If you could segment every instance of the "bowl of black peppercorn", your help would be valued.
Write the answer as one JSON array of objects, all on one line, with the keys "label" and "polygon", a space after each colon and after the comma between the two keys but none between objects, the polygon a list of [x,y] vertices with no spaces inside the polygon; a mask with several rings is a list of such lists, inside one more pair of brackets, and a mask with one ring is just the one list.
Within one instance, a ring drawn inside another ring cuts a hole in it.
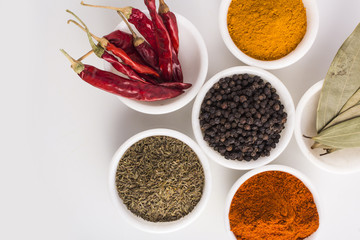
[{"label": "bowl of black peppercorn", "polygon": [[245,170],[251,169],[265,165],[276,159],[283,151],[289,143],[293,133],[295,120],[295,108],[291,95],[283,83],[274,75],[264,70],[255,67],[241,66],[227,69],[218,73],[205,83],[195,99],[192,112],[192,126],[195,137],[199,145],[212,160],[228,168]]}]

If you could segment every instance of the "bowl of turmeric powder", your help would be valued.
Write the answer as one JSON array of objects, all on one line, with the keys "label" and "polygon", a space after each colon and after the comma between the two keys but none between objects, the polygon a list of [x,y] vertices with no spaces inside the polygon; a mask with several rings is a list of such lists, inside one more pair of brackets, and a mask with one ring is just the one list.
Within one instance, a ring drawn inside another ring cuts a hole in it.
[{"label": "bowl of turmeric powder", "polygon": [[315,0],[280,0],[276,1],[260,0],[223,0],[220,7],[219,22],[221,34],[227,48],[241,61],[249,65],[256,66],[265,69],[278,69],[286,67],[296,62],[304,56],[309,50],[315,40],[318,31],[319,23],[319,17],[317,5]]},{"label": "bowl of turmeric powder", "polygon": [[248,172],[238,179],[231,188],[226,199],[225,216],[226,229],[229,234],[230,239],[256,239],[279,240],[298,239],[315,240],[319,231],[321,215],[319,197],[316,190],[313,185],[307,177],[299,171],[289,167],[281,165],[268,165]]}]

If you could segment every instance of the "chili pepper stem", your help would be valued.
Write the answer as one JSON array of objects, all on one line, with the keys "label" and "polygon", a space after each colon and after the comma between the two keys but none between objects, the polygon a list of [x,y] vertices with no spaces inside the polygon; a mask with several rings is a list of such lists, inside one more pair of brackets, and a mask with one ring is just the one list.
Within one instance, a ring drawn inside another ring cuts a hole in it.
[{"label": "chili pepper stem", "polygon": [[[90,43],[91,45],[91,40],[92,42],[90,35],[97,41],[98,41],[101,47],[105,49],[107,45],[110,42],[104,38],[100,38],[96,36],[95,35],[90,33],[86,25],[79,17],[69,10],[65,10],[72,15],[77,19],[78,19],[83,26],[83,28],[82,29],[87,32]],[[78,25],[80,28],[80,25],[79,24],[75,24]],[[70,21],[71,22],[75,23],[74,21]],[[68,22],[69,24],[69,20]],[[94,50],[95,52],[95,49]]]},{"label": "chili pepper stem", "polygon": [[132,28],[123,15],[121,11],[117,11],[118,14],[123,20],[124,21],[131,32],[134,38],[137,36],[133,29]]},{"label": "chili pepper stem", "polygon": [[117,12],[119,16],[120,14],[120,16],[126,24],[128,28],[131,32],[133,36],[133,43],[135,47],[136,47],[143,43],[145,40],[137,35],[130,25],[126,19],[123,15],[122,12],[118,11]]},{"label": "chili pepper stem", "polygon": [[75,23],[77,25],[85,31],[90,33],[90,34],[93,38],[99,42],[101,42],[101,38],[98,37],[93,34],[91,34],[88,30],[88,28],[84,22],[75,14],[69,10],[65,10],[69,13],[75,17],[83,26],[84,27],[80,27],[80,24],[77,23],[73,20],[69,20],[68,23],[71,22]]},{"label": "chili pepper stem", "polygon": [[[105,46],[107,45],[107,40],[104,41],[103,38],[96,37],[95,35],[89,32],[88,28],[84,27],[86,28],[83,27],[77,22],[73,20],[68,20],[67,23],[73,23],[79,27],[80,28],[87,33],[88,39],[90,44],[92,48],[94,53],[99,57],[101,58],[105,50]],[[99,45],[96,45],[94,42],[91,37],[94,37],[99,43]]]},{"label": "chili pepper stem", "polygon": [[95,51],[91,50],[90,51],[81,57],[76,60],[79,61],[79,62],[83,60],[93,53]]},{"label": "chili pepper stem", "polygon": [[[70,18],[67,22],[67,24],[70,24],[71,22],[78,26],[80,28],[84,31],[86,32],[86,29],[77,22],[71,19]],[[89,32],[92,37],[97,40],[99,39],[100,40],[99,38],[90,32]]]},{"label": "chili pepper stem", "polygon": [[71,63],[71,68],[78,74],[79,74],[84,70],[84,66],[81,62],[76,60],[69,55],[64,49],[60,49],[60,50],[66,57]]},{"label": "chili pepper stem", "polygon": [[85,28],[87,29],[87,27],[85,23],[75,14],[71,11],[67,9],[66,12],[70,13],[72,15],[79,21],[80,21],[80,22],[84,27]]},{"label": "chili pepper stem", "polygon": [[113,10],[119,11],[124,14],[125,17],[128,18],[130,17],[132,11],[132,7],[128,7],[120,8],[110,6],[96,5],[95,5],[84,3],[84,1],[81,1],[81,5],[90,7],[101,8]]},{"label": "chili pepper stem", "polygon": [[164,1],[165,0],[159,0],[160,3],[159,8],[158,10],[159,14],[163,14],[169,12],[170,10],[168,6]]},{"label": "chili pepper stem", "polygon": [[114,7],[110,6],[96,5],[95,5],[84,3],[84,1],[80,1],[82,2],[80,4],[84,6],[99,8],[102,8],[114,10],[120,10],[121,8]]}]

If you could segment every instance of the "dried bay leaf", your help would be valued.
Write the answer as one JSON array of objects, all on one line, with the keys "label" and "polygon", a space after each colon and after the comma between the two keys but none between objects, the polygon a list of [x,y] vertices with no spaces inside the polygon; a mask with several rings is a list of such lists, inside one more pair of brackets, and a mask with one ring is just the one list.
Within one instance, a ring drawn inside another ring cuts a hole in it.
[{"label": "dried bay leaf", "polygon": [[332,126],[345,121],[356,117],[360,117],[360,105],[356,105],[341,113],[337,116],[328,124],[324,127],[324,130]]},{"label": "dried bay leaf", "polygon": [[360,147],[360,116],[352,119],[345,121],[335,125],[324,130],[316,136],[311,139],[321,144],[335,148],[349,148]]},{"label": "dried bay leaf", "polygon": [[311,149],[321,148],[326,152],[319,155],[322,156],[332,153],[336,151],[341,150],[340,148],[334,148],[326,145],[320,144],[322,143],[315,142],[311,147]]},{"label": "dried bay leaf", "polygon": [[337,115],[348,100],[359,89],[360,85],[360,25],[359,23],[353,32],[345,41],[338,51],[326,75],[323,87],[321,91],[317,112],[316,127],[318,133]]},{"label": "dried bay leaf", "polygon": [[321,144],[317,142],[315,142],[311,147],[311,149],[321,148],[326,149],[331,149],[332,147]]},{"label": "dried bay leaf", "polygon": [[325,153],[319,155],[321,156],[324,156],[332,153],[336,151],[341,150],[342,149],[333,148],[331,149],[324,149],[325,151]]},{"label": "dried bay leaf", "polygon": [[340,113],[344,112],[350,108],[358,104],[360,104],[360,87],[353,95],[345,104],[343,107],[340,111]]}]

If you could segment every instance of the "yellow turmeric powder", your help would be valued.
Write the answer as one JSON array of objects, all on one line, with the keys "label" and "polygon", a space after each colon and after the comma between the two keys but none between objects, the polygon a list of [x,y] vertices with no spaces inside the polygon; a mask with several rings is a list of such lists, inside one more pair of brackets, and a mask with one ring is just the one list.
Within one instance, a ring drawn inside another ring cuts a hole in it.
[{"label": "yellow turmeric powder", "polygon": [[228,10],[227,21],[229,33],[236,46],[244,53],[251,57],[261,60],[274,60],[279,59],[293,51],[303,38],[307,29],[306,12],[302,0],[232,0]]}]

